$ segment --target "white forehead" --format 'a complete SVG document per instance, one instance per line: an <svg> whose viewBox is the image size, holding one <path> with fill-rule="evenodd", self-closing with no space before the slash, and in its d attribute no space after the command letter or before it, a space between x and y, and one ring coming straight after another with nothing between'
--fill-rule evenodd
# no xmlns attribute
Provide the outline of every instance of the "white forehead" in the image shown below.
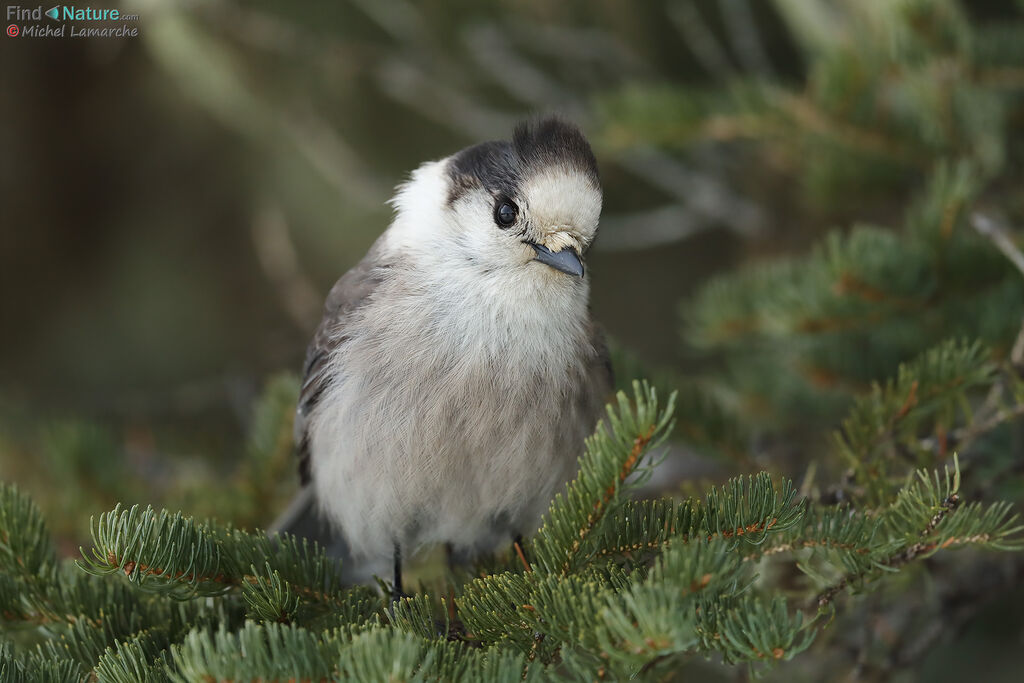
<svg viewBox="0 0 1024 683"><path fill-rule="evenodd" d="M597 229L602 203L602 194L594 185L590 178L574 169L558 165L553 165L537 171L524 181L521 190L522 199L526 202L530 221L543 229L557 228L576 232L587 241L592 239Z"/></svg>

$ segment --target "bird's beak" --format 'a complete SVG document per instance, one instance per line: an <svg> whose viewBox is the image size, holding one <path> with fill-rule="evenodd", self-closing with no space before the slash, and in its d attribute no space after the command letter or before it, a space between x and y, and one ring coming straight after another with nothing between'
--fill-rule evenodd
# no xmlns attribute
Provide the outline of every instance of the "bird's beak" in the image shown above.
<svg viewBox="0 0 1024 683"><path fill-rule="evenodd" d="M578 277L584 277L584 268L581 259L574 249L567 247L557 252L553 252L543 245L530 242L529 244L536 252L535 260L551 267L561 272Z"/></svg>

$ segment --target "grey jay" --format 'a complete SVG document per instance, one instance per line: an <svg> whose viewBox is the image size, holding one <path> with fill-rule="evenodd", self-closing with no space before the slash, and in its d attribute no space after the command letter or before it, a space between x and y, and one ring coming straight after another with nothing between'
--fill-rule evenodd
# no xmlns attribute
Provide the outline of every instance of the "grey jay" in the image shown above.
<svg viewBox="0 0 1024 683"><path fill-rule="evenodd" d="M349 557L366 562L394 561L395 590L401 592L401 557L426 544L445 543L458 554L484 553L535 527L557 489L572 477L586 437L594 430L612 384L607 349L589 311L585 256L597 233L602 201L597 165L588 142L576 126L554 117L519 124L510 141L487 141L417 168L391 201L395 218L358 265L343 275L327 296L323 318L307 353L295 425L301 480L317 511L346 542Z"/></svg>

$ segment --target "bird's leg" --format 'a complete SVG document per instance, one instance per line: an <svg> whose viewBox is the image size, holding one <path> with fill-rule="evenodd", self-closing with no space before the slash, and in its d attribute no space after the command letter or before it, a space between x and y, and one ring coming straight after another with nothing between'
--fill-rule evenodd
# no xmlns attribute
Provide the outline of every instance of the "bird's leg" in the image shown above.
<svg viewBox="0 0 1024 683"><path fill-rule="evenodd" d="M454 555L455 553L453 544L449 542L444 544L446 564L449 574L453 574L455 569L455 559Z"/></svg>
<svg viewBox="0 0 1024 683"><path fill-rule="evenodd" d="M523 547L523 539L521 534L516 534L513 539L513 548L523 565L526 572L531 572L532 568L526 557Z"/></svg>
<svg viewBox="0 0 1024 683"><path fill-rule="evenodd" d="M397 601L404 597L402 582L402 575L401 552L400 547L397 543L394 545L393 566L392 600Z"/></svg>

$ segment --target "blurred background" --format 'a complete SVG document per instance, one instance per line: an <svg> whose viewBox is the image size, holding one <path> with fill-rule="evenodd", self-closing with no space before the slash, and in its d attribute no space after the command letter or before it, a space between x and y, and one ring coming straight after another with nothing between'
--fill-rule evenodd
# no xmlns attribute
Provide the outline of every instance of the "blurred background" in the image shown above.
<svg viewBox="0 0 1024 683"><path fill-rule="evenodd" d="M290 419L299 367L327 290L365 251L391 219L385 200L413 167L482 140L507 137L516 121L535 112L559 112L581 124L595 146L606 194L600 237L589 262L595 313L615 342L621 379L644 375L687 389L702 429L680 432L677 472L705 482L766 461L798 477L853 398L931 341L958 333L979 336L1007 355L1024 310L1020 281L997 252L979 281L953 283L970 313L922 332L865 330L886 352L860 358L854 346L832 352L825 369L751 345L740 355L708 332L713 294L697 294L712 277L790 255L797 263L828 231L862 223L897 229L944 162L950 177L983 186L977 201L995 205L1007 225L1024 226L1021 162L1024 74L1024 4L1013 0L931 1L835 0L459 1L354 0L282 3L196 0L179 3L135 2L117 7L140 14L137 39L0 39L0 206L0 476L32 491L69 555L88 537L88 518L119 502L161 505L253 526L267 525L297 485L290 453ZM960 676L956 663L931 657L934 679ZM792 387L794 366L804 372L815 393ZM1021 646L1020 621L1003 641Z"/></svg>

